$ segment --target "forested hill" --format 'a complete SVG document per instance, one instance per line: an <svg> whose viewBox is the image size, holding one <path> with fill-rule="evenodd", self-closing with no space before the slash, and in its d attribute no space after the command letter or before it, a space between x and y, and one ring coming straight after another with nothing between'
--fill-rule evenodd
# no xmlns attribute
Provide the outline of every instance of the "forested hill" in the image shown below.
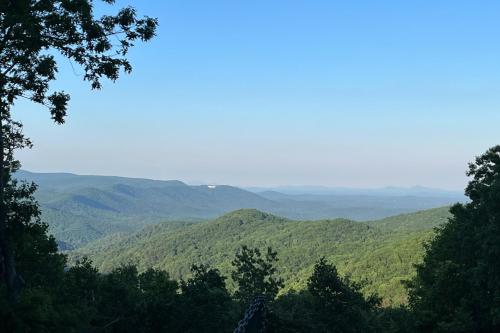
<svg viewBox="0 0 500 333"><path fill-rule="evenodd" d="M43 218L50 226L50 232L55 235L62 249L73 249L110 235L136 232L146 226L169 220L197 221L201 219L214 218L228 212L243 208L252 208L294 219L348 218L361 221L381 218L393 215L448 205L463 199L460 194L438 191L397 191L361 192L357 191L339 190L331 193L313 194L287 194L276 192L256 193L231 186L191 186L179 181L166 181L106 176L85 176L66 173L35 173L24 171L18 171L15 176L19 179L33 181L39 185L36 196L42 207Z"/></svg>
<svg viewBox="0 0 500 333"><path fill-rule="evenodd" d="M445 222L449 215L448 208L444 207L365 223L343 219L308 221L295 221L250 209L238 210L211 221L196 223L164 223L147 228L131 236L116 236L91 243L71 255L73 260L86 256L90 257L101 271L106 271L126 263L136 263L140 269L155 267L165 269L176 278L187 277L191 264L209 264L220 269L224 273L228 273L236 250L242 245L263 248L269 246L278 251L280 275L285 279L287 288L300 289L304 287L307 278L311 273L315 262L323 256L337 265L342 274L351 274L355 280L367 280L366 292L378 292L387 303L403 304L406 300L406 293L400 282L409 278L414 272L413 264L419 261L423 253L422 242L432 236L432 228Z"/></svg>

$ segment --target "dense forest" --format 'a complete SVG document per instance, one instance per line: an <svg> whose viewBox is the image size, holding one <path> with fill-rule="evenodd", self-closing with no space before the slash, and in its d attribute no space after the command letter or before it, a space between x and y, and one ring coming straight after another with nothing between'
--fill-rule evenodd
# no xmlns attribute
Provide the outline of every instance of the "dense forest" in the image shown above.
<svg viewBox="0 0 500 333"><path fill-rule="evenodd" d="M16 150L31 147L32 142L23 135L22 124L11 118L11 109L17 99L24 98L48 108L54 121L63 124L70 96L63 91L53 92L48 88L57 71L55 51L84 68L83 79L99 90L103 77L115 81L122 71L130 72L132 68L126 57L129 48L139 41L146 42L155 36L157 19L137 17L134 8L124 8L116 14L95 18L92 0L17 0L0 2L0 208L0 332L386 332L500 332L500 146L493 147L470 163L467 175L471 178L465 192L470 201L442 209L364 223L341 219L322 221L293 221L255 210L240 210L211 221L194 224L188 221L152 227L131 236L119 237L107 244L102 241L82 249L69 261L67 255L59 251L56 239L48 231L48 225L42 221L40 205L35 198L37 184L17 180L13 176L21 167L14 155ZM100 252L114 257L108 266L100 256ZM297 243L311 243L306 253ZM184 251L180 262L175 262L178 251ZM373 282L389 283L385 288ZM423 245L420 258L416 250ZM407 297L400 293L404 285Z"/></svg>
<svg viewBox="0 0 500 333"><path fill-rule="evenodd" d="M415 213L402 215L364 223L342 219L313 221L296 221L249 209L238 210L211 221L186 223L165 222L145 229L132 235L114 235L88 244L82 248L68 253L71 262L87 256L101 272L108 272L123 265L135 264L140 272L152 267L166 270L174 278L179 279L190 275L189 269L192 264L207 264L218 269L226 276L230 275L232 258L239 248L244 245L263 249L271 247L278 252L280 260L276 265L286 285L281 292L304 289L316 261L323 256L330 261L335 263L340 273L349 275L358 281L364 281L363 290L366 294L377 293L385 304L401 305L407 303L407 294L401 282L414 276L414 264L420 263L423 253L422 242L431 238L435 227L445 223L449 215L449 206ZM227 287L233 291L235 287L230 279Z"/></svg>

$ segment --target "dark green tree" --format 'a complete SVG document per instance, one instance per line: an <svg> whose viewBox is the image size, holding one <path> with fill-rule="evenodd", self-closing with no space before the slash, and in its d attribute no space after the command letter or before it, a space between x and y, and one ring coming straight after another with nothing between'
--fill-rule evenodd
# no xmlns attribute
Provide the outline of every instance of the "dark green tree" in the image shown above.
<svg viewBox="0 0 500 333"><path fill-rule="evenodd" d="M57 280L60 281L56 291L51 291L58 299L61 305L58 311L62 316L68 318L64 322L58 318L53 321L58 320L64 324L69 331L71 329L83 331L91 331L91 323L93 319L98 317L99 311L97 307L101 300L100 291L100 286L102 279L98 271L87 258L83 258L81 261L77 261L75 265L69 268L64 274L63 280ZM52 326L57 326L54 322Z"/></svg>
<svg viewBox="0 0 500 333"><path fill-rule="evenodd" d="M387 332L399 330L382 329L380 319L382 314L378 306L380 302L379 298L375 296L365 298L361 291L361 285L352 281L347 277L339 276L336 267L322 258L315 264L313 272L308 281L308 288L299 292L291 291L278 297L271 307L269 326L270 332L364 332ZM385 325L390 329L390 325Z"/></svg>
<svg viewBox="0 0 500 333"><path fill-rule="evenodd" d="M32 183L20 182L12 178L9 173L4 173L4 206L7 210L5 230L10 247L17 263L17 271L19 272L13 282L16 287L26 286L26 292L17 304L7 302L7 284L0 284L0 331L43 331L42 327L53 319L59 312L54 302L56 290L61 287L65 263L65 257L58 253L55 239L47 234L47 225L41 222L39 206L33 196L37 186ZM30 142L23 136L21 124L15 122L10 119L5 119L2 125L4 134L5 152L5 164L13 171L17 171L21 164L14 158L14 150L32 146ZM0 267L0 274L5 277L4 262Z"/></svg>
<svg viewBox="0 0 500 333"><path fill-rule="evenodd" d="M95 326L100 327L103 331L118 332L137 332L140 326L138 320L138 306L141 302L141 293L139 287L139 275L136 267L132 265L127 265L115 269L108 274L102 276L102 280L99 287L99 303L97 304L98 312L97 317L93 320Z"/></svg>
<svg viewBox="0 0 500 333"><path fill-rule="evenodd" d="M9 162L8 156L11 143L7 142L7 127L13 123L11 119L11 108L18 98L24 98L47 107L55 123L64 123L69 95L64 92L49 92L49 83L55 79L57 65L54 54L58 53L84 68L84 80L90 82L92 89L100 89L103 77L115 81L119 76L121 71L130 72L132 68L126 57L129 48L133 46L135 41L148 41L155 35L157 20L150 18L137 18L135 10L130 7L122 9L115 15L105 15L97 19L93 11L95 3L91 0L5 0L0 2L0 177L0 253L3 275L11 299L18 299L22 279L16 270L14 249L9 239L8 218L10 214L6 190L12 171L16 166ZM111 5L115 0L102 0Z"/></svg>
<svg viewBox="0 0 500 333"><path fill-rule="evenodd" d="M141 301L137 306L137 310L135 314L138 319L135 332L175 332L179 330L181 318L186 316L179 305L179 296L177 292L179 285L176 281L172 280L167 272L151 268L139 275L139 287L141 295Z"/></svg>
<svg viewBox="0 0 500 333"><path fill-rule="evenodd" d="M269 300L273 300L276 296L280 288L284 286L282 278L276 276L277 270L275 265L278 260L277 253L268 247L264 256L258 248L251 249L246 246L242 246L240 250L236 253L236 256L232 263L234 270L231 274L232 279L236 283L238 287L235 293L235 297L243 303L247 304L252 301L256 295L264 295Z"/></svg>
<svg viewBox="0 0 500 333"><path fill-rule="evenodd" d="M417 266L417 275L409 284L410 304L418 319L419 330L430 332L500 332L500 146L495 146L469 164L468 176L472 177L465 191L471 202L456 205L451 208L452 216L447 223L437 230L435 238L427 245L423 263Z"/></svg>
<svg viewBox="0 0 500 333"><path fill-rule="evenodd" d="M325 258L321 258L316 264L313 273L308 282L308 291L313 297L314 318L319 325L316 331L325 332L368 332L373 330L374 326L372 322L372 312L380 302L379 298L375 296L371 296L366 300L361 291L362 285L352 281L347 277L340 277L335 266L327 262Z"/></svg>
<svg viewBox="0 0 500 333"><path fill-rule="evenodd" d="M211 268L206 265L193 265L191 268L192 277L185 281L181 281L181 307L184 320L181 331L188 332L232 332L235 324L238 318L238 304L232 300L231 296L226 287L225 278L220 274L219 270Z"/></svg>
<svg viewBox="0 0 500 333"><path fill-rule="evenodd" d="M277 298L270 307L267 325L269 332L289 333L310 332L318 332L322 325L316 318L314 308L314 299L310 293L306 290L298 292L292 290L284 294L277 297Z"/></svg>

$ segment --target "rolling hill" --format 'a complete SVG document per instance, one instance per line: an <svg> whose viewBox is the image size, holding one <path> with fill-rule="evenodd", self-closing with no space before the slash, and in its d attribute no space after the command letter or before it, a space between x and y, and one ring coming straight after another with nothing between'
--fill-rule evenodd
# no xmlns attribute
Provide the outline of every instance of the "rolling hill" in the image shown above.
<svg viewBox="0 0 500 333"><path fill-rule="evenodd" d="M133 263L143 270L149 267L165 268L174 278L182 278L188 275L191 264L205 263L221 269L228 276L235 251L242 245L262 248L270 246L277 250L280 258L279 267L280 275L285 279L287 289L299 289L303 288L315 262L323 256L335 263L342 274L349 274L358 281L366 280L365 293L376 292L382 296L386 304L400 304L406 302L406 295L401 281L409 278L414 273L413 264L420 260L423 252L422 242L432 237L433 228L445 222L449 215L448 208L444 207L411 214L402 215L377 221L359 222L343 219L308 221L295 221L252 209L237 210L210 221L195 223L163 223L149 227L135 234L111 237L88 244L70 255L73 261L84 256L91 258L96 266L104 272L124 264Z"/></svg>
<svg viewBox="0 0 500 333"><path fill-rule="evenodd" d="M113 234L129 234L140 230L146 226L172 220L195 221L214 218L231 211L244 208L252 208L290 218L306 220L332 218L345 218L363 221L382 218L393 215L447 205L463 199L460 194L420 189L407 191L394 189L379 191L339 190L317 194L298 193L288 194L272 191L261 192L257 193L231 186L220 185L216 186L191 186L179 181L165 181L107 176L85 176L66 173L34 173L26 171L20 171L15 174L18 179L33 181L40 186L36 196L42 207L43 219L49 224L51 233L55 235L61 249L70 250Z"/></svg>

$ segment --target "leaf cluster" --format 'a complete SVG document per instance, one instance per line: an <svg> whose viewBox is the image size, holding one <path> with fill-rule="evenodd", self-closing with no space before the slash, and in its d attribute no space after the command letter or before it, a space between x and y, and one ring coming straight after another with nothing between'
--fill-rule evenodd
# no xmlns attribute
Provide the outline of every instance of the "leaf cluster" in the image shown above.
<svg viewBox="0 0 500 333"><path fill-rule="evenodd" d="M92 89L101 89L103 77L114 81L119 78L120 70L130 73L132 67L126 56L129 50L136 41L147 41L154 37L158 21L149 17L138 18L133 7L122 8L116 15L105 15L96 19L94 12L95 0L8 0L0 2L0 91L2 112L7 111L17 98L23 97L49 108L53 120L57 123L63 123L67 110L67 106L70 96L63 91L49 92L49 83L55 79L58 68L55 53L59 53L82 68L84 72L83 79L90 82ZM107 0L109 4L115 2Z"/></svg>

